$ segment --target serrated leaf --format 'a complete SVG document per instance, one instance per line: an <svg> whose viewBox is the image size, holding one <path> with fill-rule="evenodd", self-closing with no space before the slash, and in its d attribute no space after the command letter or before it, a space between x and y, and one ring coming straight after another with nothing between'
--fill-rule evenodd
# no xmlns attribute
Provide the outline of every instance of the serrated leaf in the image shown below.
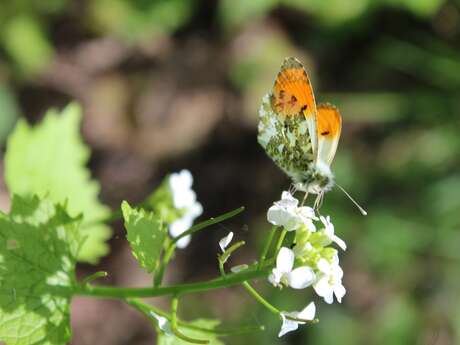
<svg viewBox="0 0 460 345"><path fill-rule="evenodd" d="M61 290L67 286L71 286L75 278L76 253L80 243L78 232L79 221L70 217L62 207L53 205L51 201L41 201L36 197L24 199L14 196L10 215L0 214L0 341L4 341L7 345L28 345L32 344L51 345L63 344L70 339L71 334L69 308L70 304L70 296Z"/></svg>
<svg viewBox="0 0 460 345"><path fill-rule="evenodd" d="M142 209L134 209L124 200L121 206L123 214L125 225L127 232L127 238L130 243L133 255L137 260L141 266L149 272L153 272L156 269L167 233L167 229L161 219L152 212L149 212Z"/></svg>
<svg viewBox="0 0 460 345"><path fill-rule="evenodd" d="M180 330L183 334L191 338L203 340L209 340L209 345L225 345L222 341L218 339L216 334L197 329L193 329L182 327L181 326ZM172 335L160 334L158 336L158 345L190 345L190 343L180 339ZM197 319L189 324L198 328L213 329L221 323L217 320L207 319Z"/></svg>
<svg viewBox="0 0 460 345"><path fill-rule="evenodd" d="M82 141L79 130L81 118L81 108L76 104L69 104L60 114L52 110L48 112L42 122L33 128L24 121L19 121L15 129L8 139L7 150L5 158L5 175L6 183L11 194L46 196L56 203L67 203L67 208L72 217L83 213L82 237L85 241L78 256L79 260L92 263L96 263L100 257L108 253L108 247L105 242L111 235L110 228L99 222L109 216L109 209L98 201L99 186L97 182L91 179L89 170L85 166L89 158L90 152Z"/></svg>

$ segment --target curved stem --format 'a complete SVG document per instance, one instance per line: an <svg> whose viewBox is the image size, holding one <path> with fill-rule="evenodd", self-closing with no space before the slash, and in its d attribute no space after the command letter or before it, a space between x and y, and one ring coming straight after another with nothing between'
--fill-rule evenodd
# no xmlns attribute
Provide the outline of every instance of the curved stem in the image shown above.
<svg viewBox="0 0 460 345"><path fill-rule="evenodd" d="M242 284L245 289L260 303L265 307L271 312L279 316L280 312L280 311L261 296L248 282L243 282Z"/></svg>
<svg viewBox="0 0 460 345"><path fill-rule="evenodd" d="M285 229L283 229L279 237L275 247L275 251L274 255L276 255L281 247L285 238L286 234L287 234L287 230Z"/></svg>
<svg viewBox="0 0 460 345"><path fill-rule="evenodd" d="M226 262L232 253L244 245L245 245L245 241L239 241L226 250L224 252L220 257L220 262L221 260L224 264Z"/></svg>
<svg viewBox="0 0 460 345"><path fill-rule="evenodd" d="M266 258L267 254L269 250L275 234L276 232L277 226L273 226L270 231L268 237L266 241L262 252L260 256L259 263L259 267L262 267Z"/></svg>
<svg viewBox="0 0 460 345"><path fill-rule="evenodd" d="M179 338L187 342L198 344L208 344L210 340L205 340L192 338L185 335L179 331L177 322L178 296L176 295L172 297L171 304L171 329L174 334L175 335Z"/></svg>
<svg viewBox="0 0 460 345"><path fill-rule="evenodd" d="M192 234L205 228L212 225L219 223L240 213L244 211L245 207L241 207L214 218L210 218L210 219L202 222L193 226L189 229L178 236L172 239L172 241L171 245L175 244L178 241L182 238L188 235Z"/></svg>
<svg viewBox="0 0 460 345"><path fill-rule="evenodd" d="M166 251L165 255L163 257L162 263L159 269L155 275L154 282L154 287L161 285L165 270L171 258L175 251L176 247L174 243L170 245Z"/></svg>
<svg viewBox="0 0 460 345"><path fill-rule="evenodd" d="M99 271L84 278L81 283L82 285L87 284L99 278L106 277L108 276L108 273L105 271Z"/></svg>
<svg viewBox="0 0 460 345"><path fill-rule="evenodd" d="M182 327L206 333L214 334L224 336L234 335L248 333L256 331L262 331L266 329L263 325L255 326L246 326L235 328L209 328L198 326L188 322L182 321L178 317L177 324ZM125 301L143 314L149 318L153 318L149 313L152 312L165 318L171 321L172 315L162 310L135 298L130 298Z"/></svg>

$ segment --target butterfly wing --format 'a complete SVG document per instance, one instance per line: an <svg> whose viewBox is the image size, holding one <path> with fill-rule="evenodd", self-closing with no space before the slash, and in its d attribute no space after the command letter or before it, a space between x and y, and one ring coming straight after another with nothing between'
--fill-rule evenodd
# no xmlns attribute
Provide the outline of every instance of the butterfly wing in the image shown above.
<svg viewBox="0 0 460 345"><path fill-rule="evenodd" d="M342 122L340 114L337 108L330 104L319 104L317 108L317 121L318 149L317 160L321 161L330 165L335 155L341 132L341 128Z"/></svg>
<svg viewBox="0 0 460 345"><path fill-rule="evenodd" d="M311 84L307 74L303 66L295 57L290 57L285 59L276 79L273 89L271 101L272 107L277 113L287 117L301 115L305 116L307 123L309 137L312 146L313 156L316 157L318 143L316 125L316 105Z"/></svg>

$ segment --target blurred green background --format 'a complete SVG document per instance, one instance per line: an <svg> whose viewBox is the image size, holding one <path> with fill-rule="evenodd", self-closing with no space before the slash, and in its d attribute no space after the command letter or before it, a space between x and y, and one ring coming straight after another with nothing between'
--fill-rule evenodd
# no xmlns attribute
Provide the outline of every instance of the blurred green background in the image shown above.
<svg viewBox="0 0 460 345"><path fill-rule="evenodd" d="M196 281L217 275L217 241L230 229L250 244L232 258L234 264L255 260L268 228L264 212L289 184L289 180L277 169L256 142L257 111L262 96L269 91L284 56L297 56L307 67L319 101L330 101L340 108L344 121L342 138L333 167L338 181L370 212L364 218L337 189L327 194L322 211L331 215L338 233L350 246L341 256L347 291L343 304L326 305L309 292L277 291L261 281L256 285L270 301L285 310L301 310L311 299L317 301L319 324L277 339L280 322L238 288L187 297L181 309L181 318L218 317L226 324L261 323L268 331L224 339L225 344L393 344L460 345L460 1L436 0L116 0L18 0L0 2L0 139L2 147L17 118L25 117L35 124L50 106L62 107L71 100L78 100L84 108L83 135L93 151L90 168L102 185L101 199L115 209L123 199L140 203L155 187L166 173L188 167L195 176L195 188L205 209L203 219L243 205L247 207L245 214L196 237L188 248L177 255L167 276L167 282ZM129 307L117 302L78 297L73 303L74 344L153 344L156 338L148 322ZM129 286L147 286L151 279L137 268L128 247L122 225L116 222L110 253L98 266L80 265L81 277L102 268L111 274L105 283ZM7 210L9 201L3 182L0 188L0 207ZM154 299L159 306L166 306L166 300Z"/></svg>

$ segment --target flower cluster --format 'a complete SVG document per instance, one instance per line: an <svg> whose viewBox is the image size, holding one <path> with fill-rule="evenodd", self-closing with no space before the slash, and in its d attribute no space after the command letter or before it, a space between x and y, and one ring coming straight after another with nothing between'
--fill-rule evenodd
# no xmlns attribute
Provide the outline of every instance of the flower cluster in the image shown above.
<svg viewBox="0 0 460 345"><path fill-rule="evenodd" d="M334 227L329 217L317 216L312 208L307 206L299 206L299 202L286 190L279 201L269 208L267 218L270 223L280 227L289 232L295 232L294 241L290 247L281 247L276 258L276 264L268 278L269 282L277 287L290 287L294 289L302 289L312 286L317 295L323 298L326 303L331 304L336 299L340 303L346 291L342 283L343 271L339 265L338 251L330 245L335 244L342 249L346 250L346 243L335 234ZM283 324L279 336L297 328L300 322L290 320L285 316L302 315L301 319L314 319L315 307L312 303L301 312L281 313Z"/></svg>
<svg viewBox="0 0 460 345"><path fill-rule="evenodd" d="M169 176L168 183L169 189L172 196L173 206L182 214L170 224L169 232L172 237L176 237L180 235L191 227L195 219L202 214L203 210L202 205L197 201L196 194L192 189L193 179L192 174L187 170L183 170L178 173L174 173ZM177 243L177 248L185 248L189 243L191 239L190 234L180 239Z"/></svg>

